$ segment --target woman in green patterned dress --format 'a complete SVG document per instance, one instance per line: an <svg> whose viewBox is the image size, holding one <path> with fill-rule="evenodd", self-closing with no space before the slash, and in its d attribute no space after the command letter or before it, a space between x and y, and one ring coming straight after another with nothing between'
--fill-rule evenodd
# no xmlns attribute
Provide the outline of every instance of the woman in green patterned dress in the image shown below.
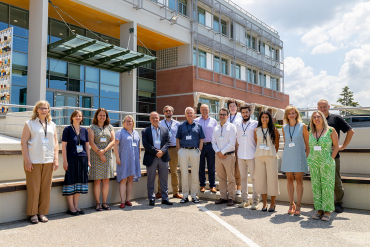
<svg viewBox="0 0 370 247"><path fill-rule="evenodd" d="M89 137L89 141L91 148L91 153L90 157L91 167L89 173L89 180L94 180L94 185L93 189L96 202L96 211L103 211L101 209L110 210L110 206L106 203L109 191L109 179L114 177L113 165L112 158L112 149L115 143L115 134L109 118L108 113L104 108L99 108L95 113L92 124L88 131ZM102 205L100 202L100 195L102 192ZM103 184L101 189L101 180Z"/></svg>
<svg viewBox="0 0 370 247"><path fill-rule="evenodd" d="M338 135L334 128L328 126L326 119L321 111L314 111L312 115L310 124L311 128L309 139L310 154L307 159L311 174L311 181L314 200L314 208L319 211L313 216L313 219L320 219L324 221L330 220L331 211L334 211L334 195L335 173L335 163L334 159L339 150L338 139Z"/></svg>

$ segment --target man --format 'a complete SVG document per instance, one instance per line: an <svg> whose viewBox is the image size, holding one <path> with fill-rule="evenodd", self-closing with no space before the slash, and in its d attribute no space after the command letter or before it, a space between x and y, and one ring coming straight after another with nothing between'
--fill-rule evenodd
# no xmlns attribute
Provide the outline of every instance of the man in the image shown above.
<svg viewBox="0 0 370 247"><path fill-rule="evenodd" d="M345 140L343 144L339 146L339 151L343 150L347 147L353 137L354 131L350 126L341 116L334 114L329 113L330 106L328 100L321 99L318 103L318 110L322 112L325 116L329 126L334 128L338 134L338 140L340 136L340 131L347 134ZM338 151L338 153L335 159L336 166L335 181L335 187L334 191L335 199L335 212L340 213L344 211L342 206L343 202L344 190L341 179L340 170L340 156Z"/></svg>
<svg viewBox="0 0 370 247"><path fill-rule="evenodd" d="M205 139L203 141L203 148L200 156L199 173L200 188L200 192L205 192L206 180L206 176L205 169L206 161L207 159L208 176L210 189L212 193L217 193L215 186L215 153L212 147L212 137L214 128L217 126L217 121L213 118L209 116L209 109L208 105L204 104L200 108L201 116L195 119L194 122L201 124L203 131L205 135Z"/></svg>
<svg viewBox="0 0 370 247"><path fill-rule="evenodd" d="M170 205L174 204L168 200L168 187L167 183L168 177L168 162L170 161L170 157L168 152L168 148L170 145L170 138L168 130L169 129L159 126L159 114L156 112L152 112L150 115L150 119L151 125L142 131L142 142L145 149L143 163L146 167L147 173L147 184L149 204L151 206L155 206L155 201L154 186L157 168L161 184L162 204Z"/></svg>
<svg viewBox="0 0 370 247"><path fill-rule="evenodd" d="M235 154L236 132L236 127L232 124L227 121L229 115L229 111L225 108L222 108L219 113L220 124L216 126L213 132L212 142L212 146L216 154L216 169L219 179L219 187L221 195L220 199L214 203L217 204L227 203L227 206L231 206L234 205L235 197Z"/></svg>
<svg viewBox="0 0 370 247"><path fill-rule="evenodd" d="M254 175L255 171L255 165L254 154L256 150L256 145L254 136L254 132L258 125L258 121L253 120L250 116L251 112L251 108L247 105L243 105L240 110L243 120L241 123L236 123L237 137L237 141L239 144L237 156L238 156L238 162L241 175L241 180L242 194L243 202L237 206L243 208L249 206L248 185L248 167L249 169L249 173L252 181L253 191L253 203L251 207L252 211L258 209L259 195L255 191L255 179Z"/></svg>
<svg viewBox="0 0 370 247"><path fill-rule="evenodd" d="M185 110L186 121L180 124L178 130L176 137L176 146L180 163L181 177L183 197L180 203L185 203L189 202L188 196L189 194L188 166L190 161L191 167L191 194L193 203L200 203L196 196L199 187L199 159L200 153L203 147L203 140L205 136L201 125L195 122L194 121L194 109L188 106Z"/></svg>
<svg viewBox="0 0 370 247"><path fill-rule="evenodd" d="M166 118L161 121L160 121L159 125L168 129L171 142L171 143L168 150L170 157L171 161L170 159L169 163L171 175L171 181L173 192L173 197L182 199L183 197L179 192L179 182L177 170L178 164L178 156L176 148L176 136L178 128L180 122L177 121L172 118L172 116L174 112L174 108L171 106L165 106L163 110L165 117ZM156 196L156 198L161 197L160 192L160 180L158 180L158 192Z"/></svg>

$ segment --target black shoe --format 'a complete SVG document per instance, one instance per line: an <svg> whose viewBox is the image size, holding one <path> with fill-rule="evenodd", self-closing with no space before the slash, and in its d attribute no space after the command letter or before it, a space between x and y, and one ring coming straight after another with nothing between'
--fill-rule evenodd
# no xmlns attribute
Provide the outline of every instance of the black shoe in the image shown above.
<svg viewBox="0 0 370 247"><path fill-rule="evenodd" d="M149 204L150 206L154 206L155 205L155 201L156 200L153 199L149 200Z"/></svg>
<svg viewBox="0 0 370 247"><path fill-rule="evenodd" d="M200 201L196 198L192 198L192 202L195 203L199 203Z"/></svg>
<svg viewBox="0 0 370 247"><path fill-rule="evenodd" d="M162 200L161 204L169 205L173 205L172 201L171 203L168 199L166 200Z"/></svg>
<svg viewBox="0 0 370 247"><path fill-rule="evenodd" d="M78 214L83 215L86 213L82 210L76 212L78 212Z"/></svg>
<svg viewBox="0 0 370 247"><path fill-rule="evenodd" d="M344 211L341 203L336 203L335 206L335 212L340 213L342 213Z"/></svg>
<svg viewBox="0 0 370 247"><path fill-rule="evenodd" d="M275 212L276 205L275 204L274 208L270 208L269 207L268 212ZM266 209L267 209L267 208L266 207Z"/></svg>
<svg viewBox="0 0 370 247"><path fill-rule="evenodd" d="M186 197L182 198L183 199L179 202L181 203L185 203L189 202L189 199L187 197L185 198Z"/></svg>
<svg viewBox="0 0 370 247"><path fill-rule="evenodd" d="M80 214L76 211L77 212L73 212L69 210L68 209L67 214L68 214L75 216Z"/></svg>
<svg viewBox="0 0 370 247"><path fill-rule="evenodd" d="M267 212L267 206L266 208L262 208L263 213L264 212Z"/></svg>
<svg viewBox="0 0 370 247"><path fill-rule="evenodd" d="M310 173L304 173L303 176L310 176Z"/></svg>

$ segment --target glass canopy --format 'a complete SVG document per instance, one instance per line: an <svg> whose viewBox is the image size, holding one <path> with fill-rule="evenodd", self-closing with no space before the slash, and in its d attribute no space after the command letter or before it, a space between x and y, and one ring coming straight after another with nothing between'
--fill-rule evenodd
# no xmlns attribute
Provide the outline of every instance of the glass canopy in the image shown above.
<svg viewBox="0 0 370 247"><path fill-rule="evenodd" d="M151 63L157 60L156 57L147 55L103 42L80 35L71 35L71 36L55 42L48 45L48 57L74 63L95 67L102 69L118 72L125 72L146 64Z"/></svg>

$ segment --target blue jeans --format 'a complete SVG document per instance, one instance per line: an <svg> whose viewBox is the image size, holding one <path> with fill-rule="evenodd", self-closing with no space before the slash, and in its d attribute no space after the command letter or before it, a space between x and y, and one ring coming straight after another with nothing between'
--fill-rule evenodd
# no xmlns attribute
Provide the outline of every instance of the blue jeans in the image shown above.
<svg viewBox="0 0 370 247"><path fill-rule="evenodd" d="M206 186L206 176L205 169L206 163L205 161L207 160L208 175L210 188L211 187L215 187L215 153L212 147L212 144L207 144L209 145L204 145L200 155L199 176L200 186Z"/></svg>

